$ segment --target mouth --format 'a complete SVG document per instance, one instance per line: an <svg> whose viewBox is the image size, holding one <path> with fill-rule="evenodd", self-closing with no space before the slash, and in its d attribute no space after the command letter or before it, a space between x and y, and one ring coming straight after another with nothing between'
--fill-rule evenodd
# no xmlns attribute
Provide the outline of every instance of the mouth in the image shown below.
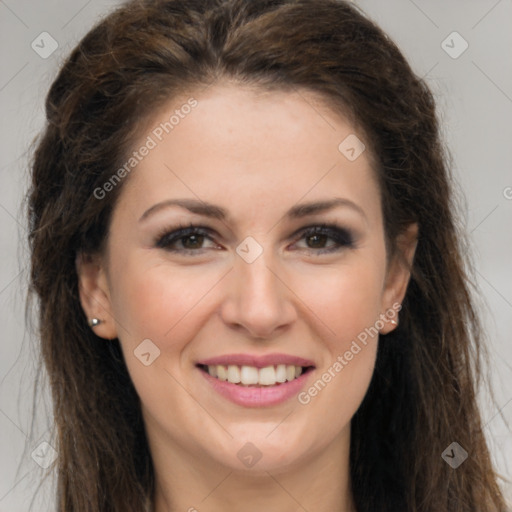
<svg viewBox="0 0 512 512"><path fill-rule="evenodd" d="M314 369L313 365L304 366L285 364L268 365L264 367L260 367L245 365L227 364L198 364L197 367L201 370L217 380L227 382L242 387L256 387L261 388L278 386L295 380Z"/></svg>

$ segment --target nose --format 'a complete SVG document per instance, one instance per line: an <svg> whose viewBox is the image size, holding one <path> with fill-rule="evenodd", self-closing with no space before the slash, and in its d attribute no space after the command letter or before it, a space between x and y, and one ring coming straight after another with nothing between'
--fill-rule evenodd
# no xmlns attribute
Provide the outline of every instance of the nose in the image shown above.
<svg viewBox="0 0 512 512"><path fill-rule="evenodd" d="M282 333L296 318L296 310L293 304L294 293L286 285L286 280L283 272L271 257L264 251L254 262L248 263L238 256L236 257L233 270L228 276L229 282L227 295L224 300L221 309L221 316L224 322L232 328L237 330L244 331L246 335L259 340L268 339Z"/></svg>

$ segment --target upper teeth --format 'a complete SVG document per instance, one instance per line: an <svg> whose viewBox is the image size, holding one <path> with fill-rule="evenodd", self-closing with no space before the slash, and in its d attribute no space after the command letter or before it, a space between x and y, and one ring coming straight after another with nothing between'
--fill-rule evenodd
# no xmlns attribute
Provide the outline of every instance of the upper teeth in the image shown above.
<svg viewBox="0 0 512 512"><path fill-rule="evenodd" d="M212 376L224 381L227 381L234 384L251 385L264 385L271 386L277 383L282 383L293 380L302 374L302 366L280 364L275 366L269 366L262 368L258 368L250 366L224 365L220 365L208 366L208 373Z"/></svg>

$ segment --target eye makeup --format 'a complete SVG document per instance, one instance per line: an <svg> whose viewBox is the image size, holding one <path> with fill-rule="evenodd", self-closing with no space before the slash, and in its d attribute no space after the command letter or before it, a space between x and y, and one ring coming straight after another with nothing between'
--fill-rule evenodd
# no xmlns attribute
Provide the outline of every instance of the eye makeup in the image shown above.
<svg viewBox="0 0 512 512"><path fill-rule="evenodd" d="M295 239L294 244L302 240L315 245L292 250L304 250L310 253L322 254L331 253L355 247L355 237L350 229L331 223L319 223L304 227L294 233L290 238ZM214 238L216 232L207 226L191 224L187 226L181 225L175 228L166 228L157 235L154 243L155 247L174 253L193 255L203 254L208 248L202 247L205 240L212 242L219 247ZM330 241L330 246L324 246Z"/></svg>

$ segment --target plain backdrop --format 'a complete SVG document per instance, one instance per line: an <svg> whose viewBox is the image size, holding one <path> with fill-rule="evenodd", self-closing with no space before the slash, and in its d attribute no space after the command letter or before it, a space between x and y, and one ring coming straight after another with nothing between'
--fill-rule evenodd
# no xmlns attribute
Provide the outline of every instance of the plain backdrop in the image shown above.
<svg viewBox="0 0 512 512"><path fill-rule="evenodd" d="M512 437L505 424L507 419L512 425L512 286L511 272L512 250L512 15L512 0L360 0L355 2L396 41L417 74L426 78L438 101L446 141L453 156L455 174L465 199L463 224L468 234L477 273L477 284L480 290L479 301L487 331L491 357L490 372L496 395L496 405L484 393L480 397L485 428L496 466L505 477L512 478L512 453ZM41 383L36 407L38 413L32 418L33 385L35 378L37 341L27 328L24 303L28 273L25 218L21 203L28 181L29 145L44 124L44 98L58 68L74 46L99 18L120 3L106 0L44 0L0 0L0 120L0 306L1 310L0 379L0 512L26 512L44 471L32 455L52 444L48 430L52 421L48 388ZM52 511L51 479L36 494L35 511ZM510 484L504 491L512 497Z"/></svg>

